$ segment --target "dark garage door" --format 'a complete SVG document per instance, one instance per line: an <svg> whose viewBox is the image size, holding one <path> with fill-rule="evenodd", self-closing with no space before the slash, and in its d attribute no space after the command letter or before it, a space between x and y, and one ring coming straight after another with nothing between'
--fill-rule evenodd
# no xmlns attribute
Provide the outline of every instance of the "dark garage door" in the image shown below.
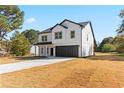
<svg viewBox="0 0 124 93"><path fill-rule="evenodd" d="M74 46L56 46L56 56L69 57L78 57L78 46L76 45Z"/></svg>

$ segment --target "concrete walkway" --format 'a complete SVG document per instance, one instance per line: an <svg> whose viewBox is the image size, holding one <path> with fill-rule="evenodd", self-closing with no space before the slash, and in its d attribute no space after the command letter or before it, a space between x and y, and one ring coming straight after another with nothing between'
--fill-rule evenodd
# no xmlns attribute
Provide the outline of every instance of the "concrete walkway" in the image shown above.
<svg viewBox="0 0 124 93"><path fill-rule="evenodd" d="M56 57L50 57L52 58L47 58L43 59L33 60L25 62L21 62L15 63L4 64L0 65L0 74L2 74L12 72L21 70L30 68L40 66L46 65L50 64L57 63L65 61L75 59L73 58Z"/></svg>

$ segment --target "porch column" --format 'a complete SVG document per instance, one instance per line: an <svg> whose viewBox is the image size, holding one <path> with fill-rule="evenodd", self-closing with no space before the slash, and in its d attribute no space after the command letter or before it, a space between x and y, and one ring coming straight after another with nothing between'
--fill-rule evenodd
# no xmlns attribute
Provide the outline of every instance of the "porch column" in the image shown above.
<svg viewBox="0 0 124 93"><path fill-rule="evenodd" d="M53 49L53 56L56 56L55 51L55 46Z"/></svg>
<svg viewBox="0 0 124 93"><path fill-rule="evenodd" d="M41 49L40 51L40 46L38 46L38 54L40 57L40 53Z"/></svg>
<svg viewBox="0 0 124 93"><path fill-rule="evenodd" d="M45 48L45 56L47 56L47 45Z"/></svg>
<svg viewBox="0 0 124 93"><path fill-rule="evenodd" d="M36 55L36 46L34 46L35 48L35 57Z"/></svg>
<svg viewBox="0 0 124 93"><path fill-rule="evenodd" d="M51 50L50 52L51 47L48 48L49 52L49 56L51 56Z"/></svg>
<svg viewBox="0 0 124 93"><path fill-rule="evenodd" d="M82 51L80 46L78 46L78 57L82 57L81 51Z"/></svg>

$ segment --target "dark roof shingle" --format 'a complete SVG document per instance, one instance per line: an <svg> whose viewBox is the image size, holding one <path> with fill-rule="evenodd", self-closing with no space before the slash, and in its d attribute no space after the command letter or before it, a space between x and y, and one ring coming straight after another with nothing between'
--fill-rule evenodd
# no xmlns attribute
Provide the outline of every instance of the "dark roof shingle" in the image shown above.
<svg viewBox="0 0 124 93"><path fill-rule="evenodd" d="M39 42L37 43L33 44L35 45L41 45L52 44L52 42Z"/></svg>
<svg viewBox="0 0 124 93"><path fill-rule="evenodd" d="M52 31L51 29L54 27L50 27L52 28L49 28L38 33L40 34L44 33L48 33Z"/></svg>
<svg viewBox="0 0 124 93"><path fill-rule="evenodd" d="M63 26L62 23L65 21L73 22L74 23L84 27L85 26L89 23L91 22L89 21L85 22L81 22L77 23L66 19L64 21L59 24L57 24L54 26L40 32L37 34L48 33L52 32L52 29L57 25L59 25L67 29L68 27Z"/></svg>
<svg viewBox="0 0 124 93"><path fill-rule="evenodd" d="M85 26L89 23L91 22L89 21L85 21L87 22L80 22L77 24L83 25L81 26Z"/></svg>

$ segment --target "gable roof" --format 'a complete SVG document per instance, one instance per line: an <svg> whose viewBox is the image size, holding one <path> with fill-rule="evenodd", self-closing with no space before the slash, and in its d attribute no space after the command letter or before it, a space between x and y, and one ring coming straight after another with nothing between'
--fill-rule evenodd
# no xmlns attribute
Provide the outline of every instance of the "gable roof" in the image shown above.
<svg viewBox="0 0 124 93"><path fill-rule="evenodd" d="M67 29L68 27L58 24L57 24L54 26L49 28L38 33L39 34L45 33L49 33L53 31L51 30L58 25L62 26L63 28Z"/></svg>
<svg viewBox="0 0 124 93"><path fill-rule="evenodd" d="M89 22L93 36L95 45L96 47L96 41L93 29L92 25L90 21L82 22L77 23L69 20L67 19L66 19L59 24L61 24L65 22L65 21L69 21L70 22L78 25L82 27L85 27Z"/></svg>
<svg viewBox="0 0 124 93"><path fill-rule="evenodd" d="M53 28L51 27L38 33L39 34L45 33L49 33L53 31L51 29Z"/></svg>
<svg viewBox="0 0 124 93"><path fill-rule="evenodd" d="M64 23L66 21L76 24L82 27L85 27L89 22L90 24L90 21L77 23L67 19L66 19L64 20L59 24L58 23L54 26L40 32L37 34L47 33L51 33L53 28L54 28L58 25L59 25L65 28L65 29L69 28L61 24Z"/></svg>
<svg viewBox="0 0 124 93"><path fill-rule="evenodd" d="M51 28L51 30L57 26L58 25L62 26L62 27L66 29L69 28L60 24L57 24Z"/></svg>
<svg viewBox="0 0 124 93"><path fill-rule="evenodd" d="M93 28L91 22L89 22L90 24L91 30L93 35L95 46L96 48L97 45L94 33Z"/></svg>
<svg viewBox="0 0 124 93"><path fill-rule="evenodd" d="M66 19L59 24L63 25L61 24L64 23L66 21L76 24L82 27L86 26L89 22L90 24L90 21L83 22L77 23L73 21Z"/></svg>
<svg viewBox="0 0 124 93"><path fill-rule="evenodd" d="M47 33L51 33L53 28L57 26L58 25L59 25L67 29L68 27L62 25L62 23L66 22L64 21L69 21L70 22L78 25L82 27L84 27L89 23L91 27L91 29L93 36L95 45L96 47L96 42L94 33L91 22L90 21L82 22L77 23L67 19L63 20L60 24L57 24L54 26L42 31L43 32L39 32L38 34Z"/></svg>
<svg viewBox="0 0 124 93"><path fill-rule="evenodd" d="M89 23L91 22L89 21L85 21L87 22L80 22L77 24L83 25L81 26L85 26Z"/></svg>

